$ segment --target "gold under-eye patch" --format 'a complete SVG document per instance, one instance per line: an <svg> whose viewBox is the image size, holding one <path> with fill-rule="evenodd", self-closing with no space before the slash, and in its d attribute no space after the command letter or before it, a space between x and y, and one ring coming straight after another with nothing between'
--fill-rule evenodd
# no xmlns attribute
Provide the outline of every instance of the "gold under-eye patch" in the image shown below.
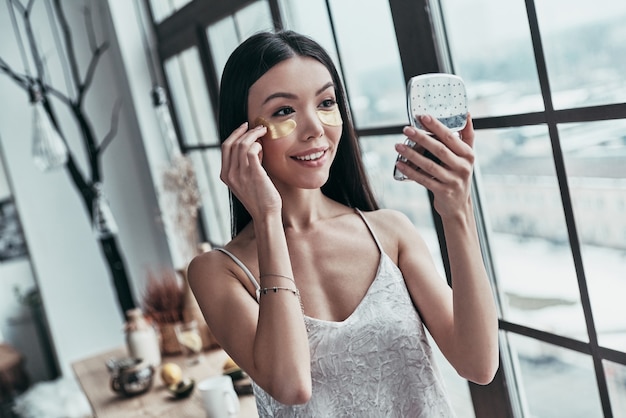
<svg viewBox="0 0 626 418"><path fill-rule="evenodd" d="M288 135L294 131L296 127L296 123L294 119L289 119L279 122L275 123L269 122L261 117L255 118L255 126L263 125L267 128L267 132L266 136L270 139L276 139L281 138Z"/></svg>
<svg viewBox="0 0 626 418"><path fill-rule="evenodd" d="M288 119L280 122L272 123L261 117L257 117L254 122L255 126L264 125L267 129L266 137L270 139L278 139L286 136L293 132L297 125L296 121L293 119ZM341 126L343 123L338 107L332 110L317 110L316 112L320 121L325 125L330 126Z"/></svg>
<svg viewBox="0 0 626 418"><path fill-rule="evenodd" d="M331 110L317 110L318 117L323 124L330 126L341 126L343 122L341 116L339 109L336 107Z"/></svg>

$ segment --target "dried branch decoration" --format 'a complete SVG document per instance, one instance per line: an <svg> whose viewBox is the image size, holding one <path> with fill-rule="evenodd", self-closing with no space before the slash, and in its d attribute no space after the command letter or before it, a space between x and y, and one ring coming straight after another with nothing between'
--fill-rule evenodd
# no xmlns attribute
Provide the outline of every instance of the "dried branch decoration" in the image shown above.
<svg viewBox="0 0 626 418"><path fill-rule="evenodd" d="M77 6L71 2L65 2L61 0L51 0L38 2L34 0L6 0L22 58L24 68L22 73L15 69L15 65L0 57L0 74L6 75L28 94L35 88L41 93L41 104L51 123L63 139L66 139L55 107L61 103L72 115L86 155L87 164L84 169L77 163L73 152L68 146L68 157L65 168L80 197L91 220L94 216L93 207L97 192L97 185L102 184L102 155L117 134L119 118L123 102L119 98L112 109L109 130L103 137L97 134L85 107L88 92L96 76L98 65L110 46L108 41L97 38L90 7L85 6L82 10L85 30L90 56L84 69L79 64L79 53L74 42L75 38L64 8L68 6ZM100 248L110 273L122 314L136 306L133 294L130 287L124 259L120 250L115 234L104 237L98 237ZM41 46L37 41L31 16L40 14L34 10L36 2L44 7L56 45L56 53L60 59L66 84L66 93L53 85L53 81L46 67L46 60ZM18 25L16 15L21 17L22 25ZM33 71L29 68L31 60L34 65ZM24 33L26 42L22 42L22 33ZM91 5L98 3L94 0L90 0Z"/></svg>
<svg viewBox="0 0 626 418"><path fill-rule="evenodd" d="M159 324L179 322L183 320L183 316L185 297L185 290L173 270L164 269L156 273L149 270L145 293L143 299L143 309L146 315Z"/></svg>
<svg viewBox="0 0 626 418"><path fill-rule="evenodd" d="M197 216L197 211L201 203L199 190L196 175L190 158L181 154L173 157L171 166L165 169L163 175L163 182L164 190L168 192L176 195L176 202L180 209L177 217L177 221L181 226L191 218L195 219ZM193 226L195 230L195 221Z"/></svg>
<svg viewBox="0 0 626 418"><path fill-rule="evenodd" d="M171 165L166 168L163 173L163 189L169 199L167 211L176 226L175 233L179 235L184 243L189 247L186 251L189 258L194 255L198 239L197 222L198 210L201 204L201 198L196 175L191 159L187 156L179 153L173 156Z"/></svg>

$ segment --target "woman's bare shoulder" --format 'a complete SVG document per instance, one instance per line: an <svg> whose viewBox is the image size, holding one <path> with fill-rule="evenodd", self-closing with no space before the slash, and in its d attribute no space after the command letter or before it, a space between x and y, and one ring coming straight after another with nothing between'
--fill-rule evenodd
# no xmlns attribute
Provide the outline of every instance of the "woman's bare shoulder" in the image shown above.
<svg viewBox="0 0 626 418"><path fill-rule="evenodd" d="M393 209L380 209L373 211L363 212L365 218L382 245L385 251L391 258L397 262L399 254L401 248L406 245L406 237L417 235L415 227L407 216L401 212Z"/></svg>
<svg viewBox="0 0 626 418"><path fill-rule="evenodd" d="M236 237L221 247L216 247L211 250L200 254L194 257L190 263L189 268L202 270L209 269L214 270L231 269L235 263L230 257L221 250L225 250L241 260L241 254L246 254L250 248L250 245L253 241L253 237L250 237L250 228L245 227Z"/></svg>
<svg viewBox="0 0 626 418"><path fill-rule="evenodd" d="M223 274L228 274L232 269L230 266L231 262L227 255L216 249L205 252L194 257L188 267L188 276L190 283L192 286L200 280L204 281L208 278Z"/></svg>
<svg viewBox="0 0 626 418"><path fill-rule="evenodd" d="M233 259L227 254L219 249L215 249L202 253L193 258L188 268L188 276L191 285L203 283L208 281L213 282L217 281L221 283L224 279L233 278L242 283L247 283L243 280L244 272ZM254 241L249 238L244 230L242 234L238 236L222 247L225 250L239 260L246 266L252 265L254 261L249 254L256 254L254 246Z"/></svg>
<svg viewBox="0 0 626 418"><path fill-rule="evenodd" d="M380 230L392 232L400 232L404 231L408 228L414 229L414 225L406 215L398 210L385 208L367 212L363 212L365 217L372 225L376 230Z"/></svg>

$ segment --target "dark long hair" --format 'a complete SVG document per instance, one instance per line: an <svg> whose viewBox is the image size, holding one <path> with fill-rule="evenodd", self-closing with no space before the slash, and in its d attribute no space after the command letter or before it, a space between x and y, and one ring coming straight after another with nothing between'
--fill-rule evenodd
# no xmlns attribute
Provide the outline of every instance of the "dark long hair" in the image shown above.
<svg viewBox="0 0 626 418"><path fill-rule="evenodd" d="M310 57L322 63L329 71L334 82L337 102L343 122L342 133L335 159L330 169L328 181L321 189L324 194L335 201L366 211L378 209L378 205L372 192L363 166L358 142L347 104L345 92L338 73L329 55L318 43L307 37L292 31L263 32L253 35L237 47L226 63L221 80L219 104L219 133L221 143L239 126L247 120L247 106L249 89L257 80L275 65L294 56ZM240 201L230 191L231 215L231 233L234 238L251 220L251 216Z"/></svg>

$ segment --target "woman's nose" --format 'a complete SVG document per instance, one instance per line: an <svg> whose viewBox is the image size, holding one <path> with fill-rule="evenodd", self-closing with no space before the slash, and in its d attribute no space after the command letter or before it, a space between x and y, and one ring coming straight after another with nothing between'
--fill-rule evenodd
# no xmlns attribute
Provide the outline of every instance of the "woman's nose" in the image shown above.
<svg viewBox="0 0 626 418"><path fill-rule="evenodd" d="M322 136L324 132L324 127L317 113L316 109L311 109L306 112L302 121L298 121L299 124L302 123L304 124L304 128L302 137L306 141L313 139L318 138Z"/></svg>

